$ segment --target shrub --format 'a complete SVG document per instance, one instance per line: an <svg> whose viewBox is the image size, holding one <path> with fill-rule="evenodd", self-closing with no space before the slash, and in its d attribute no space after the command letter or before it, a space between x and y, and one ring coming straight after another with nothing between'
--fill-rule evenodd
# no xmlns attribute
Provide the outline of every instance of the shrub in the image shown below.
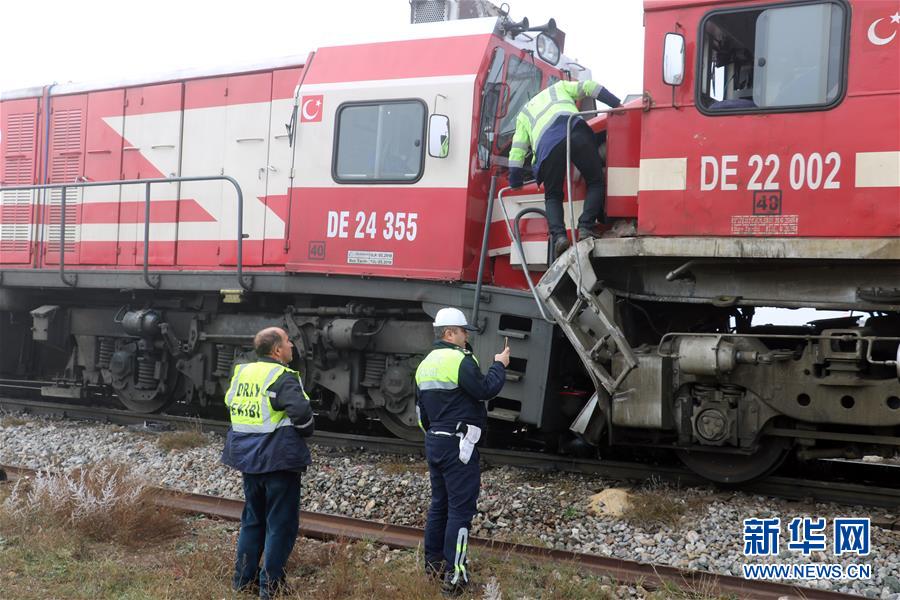
<svg viewBox="0 0 900 600"><path fill-rule="evenodd" d="M182 521L171 509L159 506L153 501L153 492L144 479L122 465L103 465L75 468L60 474L40 472L33 478L22 478L17 480L3 506L11 521L26 533L28 527L63 527L73 529L86 538L98 541L114 541L130 546L159 542L176 536L182 532Z"/></svg>

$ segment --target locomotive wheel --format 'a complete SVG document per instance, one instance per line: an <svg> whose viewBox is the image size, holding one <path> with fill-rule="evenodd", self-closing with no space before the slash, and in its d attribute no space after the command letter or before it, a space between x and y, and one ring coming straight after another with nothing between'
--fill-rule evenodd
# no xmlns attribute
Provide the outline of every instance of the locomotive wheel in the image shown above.
<svg viewBox="0 0 900 600"><path fill-rule="evenodd" d="M678 450L677 453L681 461L692 471L709 480L720 483L735 484L748 482L768 475L780 466L788 455L791 446L790 441L784 438L764 438L756 452L750 455L697 450Z"/></svg>
<svg viewBox="0 0 900 600"><path fill-rule="evenodd" d="M398 415L382 407L375 409L375 413L383 425L393 434L399 438L409 441L424 441L424 435L422 431L414 421L412 425L408 424L403 418L403 414Z"/></svg>
<svg viewBox="0 0 900 600"><path fill-rule="evenodd" d="M155 413L161 411L171 404L174 399L173 393L159 393L154 390L149 393L133 390L123 391L116 393L117 398L125 407L131 411L144 414Z"/></svg>
<svg viewBox="0 0 900 600"><path fill-rule="evenodd" d="M114 391L115 395L124 406L131 411L144 414L161 412L174 402L180 393L180 379L177 371L171 369L167 378L167 385L163 388L160 384L156 389L144 390L138 389L132 385L128 385Z"/></svg>

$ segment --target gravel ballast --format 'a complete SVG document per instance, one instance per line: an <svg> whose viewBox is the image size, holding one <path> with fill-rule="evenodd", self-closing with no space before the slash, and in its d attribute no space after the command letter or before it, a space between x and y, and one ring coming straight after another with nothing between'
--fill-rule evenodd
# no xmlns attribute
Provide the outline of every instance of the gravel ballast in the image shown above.
<svg viewBox="0 0 900 600"><path fill-rule="evenodd" d="M872 579L863 581L805 581L804 586L857 594L870 598L900 600L900 533L872 527L870 555L832 555L831 523L835 517L868 517L881 520L898 519L898 512L864 507L791 501L702 488L679 489L649 485L633 498L660 496L671 506L683 505L668 522L636 522L634 516L617 517L589 512L590 497L607 488L629 486L591 476L540 472L510 467L484 469L477 515L472 526L472 535L730 575L741 576L741 565L769 563L871 564ZM240 474L218 462L223 440L218 434L206 433L206 446L166 452L158 446L158 433L116 426L26 417L0 420L0 464L26 467L59 469L110 461L133 464L157 485L208 495L242 498ZM422 458L371 453L360 450L312 446L314 464L303 476L303 508L423 528L430 495L427 469ZM743 519L781 517L781 553L771 557L744 557ZM808 556L787 548L789 521L806 516L828 519L828 552L813 552Z"/></svg>

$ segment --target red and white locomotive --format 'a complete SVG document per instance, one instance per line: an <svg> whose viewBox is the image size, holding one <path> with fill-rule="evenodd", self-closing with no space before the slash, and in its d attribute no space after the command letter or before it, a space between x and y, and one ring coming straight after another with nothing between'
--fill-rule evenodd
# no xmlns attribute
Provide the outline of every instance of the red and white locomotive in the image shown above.
<svg viewBox="0 0 900 600"><path fill-rule="evenodd" d="M562 56L564 35L553 25L530 29L479 3L474 11L492 16L411 25L403 38L323 48L296 60L147 81L51 86L2 94L0 153L0 378L42 380L44 396L72 398L114 393L131 410L152 412L176 403L217 404L235 361L244 360L253 334L265 325L282 324L297 349L297 365L320 409L333 417L377 416L397 436L415 437L413 371L430 344L432 315L443 305L470 307L483 332L475 341L476 355L490 357L509 336L512 355L507 384L489 414L495 426L553 447L575 435L592 444L656 446L676 451L688 465L711 480L740 481L763 475L795 449L803 458L894 452L900 443L900 8L895 0L806 0L773 3L756 0L645 0L645 92L622 109L586 117L606 152L608 217L635 221L635 235L582 241L558 259L548 255L546 222L529 209L544 203L540 189L504 190L506 160L517 112L532 95L560 78L588 79L591 72ZM767 326L753 322L756 307L841 309L861 315L798 326ZM576 215L584 192L575 176L566 213Z"/></svg>

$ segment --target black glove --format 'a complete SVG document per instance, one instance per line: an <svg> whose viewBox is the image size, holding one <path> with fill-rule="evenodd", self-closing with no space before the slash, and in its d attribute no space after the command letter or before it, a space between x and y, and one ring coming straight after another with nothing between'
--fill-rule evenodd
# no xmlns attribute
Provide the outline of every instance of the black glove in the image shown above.
<svg viewBox="0 0 900 600"><path fill-rule="evenodd" d="M509 171L509 183L510 187L514 189L518 189L522 187L524 183L526 173L524 168L516 167L511 167Z"/></svg>
<svg viewBox="0 0 900 600"><path fill-rule="evenodd" d="M612 108L617 108L621 106L621 102L618 97L617 97L606 89L605 87L601 87L597 95L597 99L604 103Z"/></svg>

